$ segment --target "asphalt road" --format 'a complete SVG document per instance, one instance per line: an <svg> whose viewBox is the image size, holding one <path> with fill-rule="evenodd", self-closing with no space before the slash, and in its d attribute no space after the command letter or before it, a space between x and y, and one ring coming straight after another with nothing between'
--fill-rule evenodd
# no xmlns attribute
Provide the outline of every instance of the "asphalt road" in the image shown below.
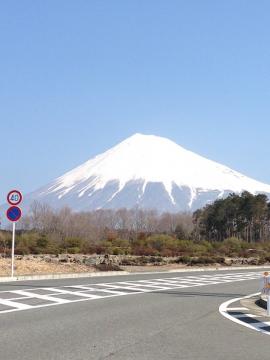
<svg viewBox="0 0 270 360"><path fill-rule="evenodd" d="M125 296L106 297L89 301L74 302L41 308L37 308L0 314L0 360L48 360L129 359L133 360L196 359L245 359L260 360L269 359L269 336L238 325L222 317L218 311L220 304L230 299L247 295L258 291L258 279L193 286L174 289L158 290L151 292L131 293ZM137 275L101 278L18 282L7 284L0 284L0 298L3 291L24 291L37 288L46 289L48 287L59 288L63 286L88 286L92 284L124 282L157 279L165 279L179 277L183 279L194 276L210 275L209 279L224 273L219 271L206 273L181 273ZM247 273L252 271L239 270L238 272ZM227 271L223 274L232 274L236 273Z"/></svg>

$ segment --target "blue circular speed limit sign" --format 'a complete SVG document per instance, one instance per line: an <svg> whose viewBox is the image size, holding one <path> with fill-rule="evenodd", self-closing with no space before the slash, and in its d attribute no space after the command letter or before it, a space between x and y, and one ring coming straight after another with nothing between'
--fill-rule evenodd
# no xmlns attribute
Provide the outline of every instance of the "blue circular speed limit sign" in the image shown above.
<svg viewBox="0 0 270 360"><path fill-rule="evenodd" d="M6 214L9 221L16 222L21 218L22 214L21 209L19 207L15 206L11 206L7 211Z"/></svg>
<svg viewBox="0 0 270 360"><path fill-rule="evenodd" d="M16 190L13 190L9 192L7 196L7 200L10 205L17 205L21 203L22 199L22 193L20 191Z"/></svg>

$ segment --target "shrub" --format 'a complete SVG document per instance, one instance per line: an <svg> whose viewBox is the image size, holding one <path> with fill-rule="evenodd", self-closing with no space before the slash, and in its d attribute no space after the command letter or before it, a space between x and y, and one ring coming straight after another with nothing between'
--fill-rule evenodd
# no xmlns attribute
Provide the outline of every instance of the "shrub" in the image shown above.
<svg viewBox="0 0 270 360"><path fill-rule="evenodd" d="M181 257L177 257L179 258L175 261L176 263L189 264L191 263L191 257L189 256L179 256Z"/></svg>
<svg viewBox="0 0 270 360"><path fill-rule="evenodd" d="M174 256L174 252L172 250L168 249L163 249L160 254L162 255L160 256L166 257L170 257Z"/></svg>
<svg viewBox="0 0 270 360"><path fill-rule="evenodd" d="M190 265L205 265L212 264L216 263L216 259L212 257L204 256L200 257L196 257L192 258L191 259Z"/></svg>
<svg viewBox="0 0 270 360"><path fill-rule="evenodd" d="M188 240L182 240L178 241L178 251L182 253L190 254L194 253L195 248L195 244L192 241Z"/></svg>
<svg viewBox="0 0 270 360"><path fill-rule="evenodd" d="M222 244L221 242L220 250L227 255L234 256L239 256L242 251L248 248L248 244L242 240L234 237L224 240Z"/></svg>
<svg viewBox="0 0 270 360"><path fill-rule="evenodd" d="M37 238L36 243L37 247L39 248L43 248L43 249L47 247L49 242L48 237L47 239L46 235L42 234L44 235L39 235L41 236Z"/></svg>
<svg viewBox="0 0 270 360"><path fill-rule="evenodd" d="M81 252L81 249L78 247L69 247L71 248L67 248L67 253L72 254L77 254Z"/></svg>
<svg viewBox="0 0 270 360"><path fill-rule="evenodd" d="M122 270L118 265L112 264L97 264L99 265L95 265L95 268L100 271L122 271Z"/></svg>
<svg viewBox="0 0 270 360"><path fill-rule="evenodd" d="M156 250L149 247L143 246L137 246L136 248L135 246L132 252L133 255L142 256L151 256L158 255L158 252Z"/></svg>
<svg viewBox="0 0 270 360"><path fill-rule="evenodd" d="M153 235L147 238L146 241L147 245L152 248L160 252L164 249L168 249L173 250L177 248L177 240L174 238L168 235L162 235L164 234L160 235Z"/></svg>

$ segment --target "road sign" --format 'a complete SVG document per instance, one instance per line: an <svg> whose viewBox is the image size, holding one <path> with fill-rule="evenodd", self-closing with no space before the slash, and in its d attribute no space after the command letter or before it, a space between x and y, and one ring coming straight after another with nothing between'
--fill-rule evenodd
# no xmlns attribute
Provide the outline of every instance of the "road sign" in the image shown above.
<svg viewBox="0 0 270 360"><path fill-rule="evenodd" d="M9 221L13 222L17 222L21 217L22 213L20 208L16 206L12 206L7 210L6 215Z"/></svg>
<svg viewBox="0 0 270 360"><path fill-rule="evenodd" d="M10 205L15 205L15 206L20 204L22 200L22 193L20 191L16 190L13 190L9 192L7 196L7 200Z"/></svg>
<svg viewBox="0 0 270 360"><path fill-rule="evenodd" d="M17 190L13 190L8 193L7 198L7 202L12 206L7 210L6 215L8 219L8 220L12 222L12 241L11 260L12 258L11 265L11 276L13 279L14 273L14 262L15 256L14 258L15 248L15 242L16 222L21 218L22 214L21 210L17 205L21 204L22 198L22 193Z"/></svg>

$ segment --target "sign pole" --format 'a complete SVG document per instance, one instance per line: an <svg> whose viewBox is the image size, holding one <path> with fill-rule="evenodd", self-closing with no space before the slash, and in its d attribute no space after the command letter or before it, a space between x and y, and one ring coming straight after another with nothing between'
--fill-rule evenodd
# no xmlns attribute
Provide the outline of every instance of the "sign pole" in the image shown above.
<svg viewBox="0 0 270 360"><path fill-rule="evenodd" d="M16 205L19 205L22 201L23 197L21 192L17 190L12 190L8 193L7 197L7 201L11 207L9 207L6 213L7 219L13 223L12 236L12 240L11 261L11 278L15 277L14 276L14 268L15 240L15 233L16 227L15 225L17 221L21 218L22 214L21 209Z"/></svg>
<svg viewBox="0 0 270 360"><path fill-rule="evenodd" d="M11 261L12 259L11 270L11 276L13 279L14 275L14 260L15 244L15 238L16 222L13 222L12 240L12 252L11 257L12 257Z"/></svg>
<svg viewBox="0 0 270 360"><path fill-rule="evenodd" d="M268 291L267 300L267 316L270 316L270 295Z"/></svg>

